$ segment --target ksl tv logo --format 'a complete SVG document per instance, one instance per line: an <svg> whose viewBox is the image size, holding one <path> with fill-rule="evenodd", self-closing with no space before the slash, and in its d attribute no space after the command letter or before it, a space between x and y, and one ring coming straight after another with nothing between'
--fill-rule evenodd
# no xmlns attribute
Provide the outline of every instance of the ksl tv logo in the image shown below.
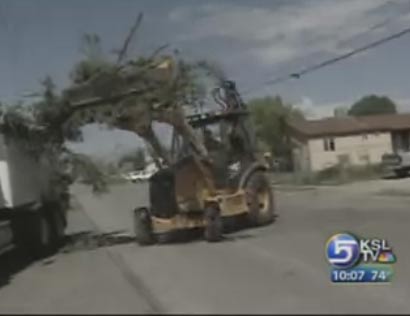
<svg viewBox="0 0 410 316"><path fill-rule="evenodd" d="M371 239L362 239L350 233L339 233L330 237L326 244L326 254L328 262L335 268L344 269L349 269L362 263L375 264L392 264L396 262L396 258L386 239L373 238Z"/></svg>

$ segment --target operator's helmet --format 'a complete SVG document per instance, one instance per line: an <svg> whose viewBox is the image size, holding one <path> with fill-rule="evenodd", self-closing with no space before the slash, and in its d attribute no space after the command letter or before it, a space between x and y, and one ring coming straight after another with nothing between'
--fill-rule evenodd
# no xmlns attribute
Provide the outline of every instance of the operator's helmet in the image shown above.
<svg viewBox="0 0 410 316"><path fill-rule="evenodd" d="M236 85L235 81L227 80L223 82L222 86L225 93L225 102L227 103L228 107L228 108L232 108L237 109L243 107L243 102L236 89Z"/></svg>
<svg viewBox="0 0 410 316"><path fill-rule="evenodd" d="M225 80L227 81L224 81L222 85L224 89L229 90L234 90L236 89L236 85L234 81L229 80Z"/></svg>

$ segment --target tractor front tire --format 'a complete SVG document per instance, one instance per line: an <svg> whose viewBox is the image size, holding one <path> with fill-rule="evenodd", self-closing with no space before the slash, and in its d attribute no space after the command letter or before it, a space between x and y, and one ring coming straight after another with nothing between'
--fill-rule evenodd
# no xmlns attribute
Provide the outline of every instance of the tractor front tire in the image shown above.
<svg viewBox="0 0 410 316"><path fill-rule="evenodd" d="M259 226L271 223L275 219L274 208L274 202L272 190L268 179L265 173L261 171L255 171L250 177L246 183L245 189L246 193L246 199L248 207L248 218L251 225L255 226Z"/></svg>
<svg viewBox="0 0 410 316"><path fill-rule="evenodd" d="M136 240L138 244L142 246L154 244L156 240L155 236L152 230L152 226L151 215L147 208L141 207L143 208L138 208L134 210L134 227Z"/></svg>
<svg viewBox="0 0 410 316"><path fill-rule="evenodd" d="M41 259L50 256L53 252L53 243L52 224L48 215L45 209L41 209L36 212L30 213L25 219L28 221L24 224L28 225L24 234L24 245L28 253L32 255L33 258L37 259Z"/></svg>
<svg viewBox="0 0 410 316"><path fill-rule="evenodd" d="M205 238L208 242L216 242L222 240L223 230L222 220L219 207L218 205L211 204L206 207L204 211L205 225L205 230L204 234Z"/></svg>
<svg viewBox="0 0 410 316"><path fill-rule="evenodd" d="M65 227L66 229L65 220L65 215L63 211L57 210L53 210L55 211L50 211L50 213L49 217L52 224L52 241L54 250L58 251L57 250L64 245L65 239Z"/></svg>
<svg viewBox="0 0 410 316"><path fill-rule="evenodd" d="M67 220L65 211L65 207L67 207L60 202L50 202L44 205L45 213L51 229L51 237L52 249L56 252L59 248L63 246L65 241L65 231L67 224Z"/></svg>

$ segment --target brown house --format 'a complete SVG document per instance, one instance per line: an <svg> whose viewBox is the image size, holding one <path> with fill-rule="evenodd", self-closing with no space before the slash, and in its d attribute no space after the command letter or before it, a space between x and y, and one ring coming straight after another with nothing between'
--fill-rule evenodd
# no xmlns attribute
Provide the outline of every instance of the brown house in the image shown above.
<svg viewBox="0 0 410 316"><path fill-rule="evenodd" d="M401 151L410 151L410 113L404 114L395 114L364 116L360 117L328 118L317 120L295 120L287 122L290 130L291 140L294 146L293 153L293 159L296 170L318 171L337 164L342 163L353 165L358 165L375 164L380 163L383 154Z"/></svg>

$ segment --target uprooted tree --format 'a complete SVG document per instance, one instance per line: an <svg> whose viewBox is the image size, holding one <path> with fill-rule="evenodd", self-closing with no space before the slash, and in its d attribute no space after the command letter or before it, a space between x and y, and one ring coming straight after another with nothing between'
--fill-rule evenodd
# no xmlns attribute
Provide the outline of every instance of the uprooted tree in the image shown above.
<svg viewBox="0 0 410 316"><path fill-rule="evenodd" d="M86 172L97 190L105 187L100 173L85 156L72 153L66 146L66 141L78 141L82 139L81 126L92 123L103 123L115 128L133 132L146 141L151 154L159 166L171 163L168 153L163 149L154 132L152 123L155 121L170 124L177 132L185 137L199 156L207 157L207 150L196 137L186 120L183 110L184 106L194 106L201 102L203 90L198 80L198 73L209 75L214 70L205 62L187 63L176 54L162 54L166 46L161 47L148 56L140 56L133 58L126 58L128 46L142 19L142 15L139 15L117 56L116 61L102 55L100 38L95 35L85 35L83 41L84 59L75 65L70 75L71 85L58 94L52 81L47 77L43 82L43 89L39 101L27 106L13 106L2 111L1 132L14 134L27 141L27 146L34 152L47 155L55 166L55 170L64 170L68 165L71 169L71 174L75 175Z"/></svg>

